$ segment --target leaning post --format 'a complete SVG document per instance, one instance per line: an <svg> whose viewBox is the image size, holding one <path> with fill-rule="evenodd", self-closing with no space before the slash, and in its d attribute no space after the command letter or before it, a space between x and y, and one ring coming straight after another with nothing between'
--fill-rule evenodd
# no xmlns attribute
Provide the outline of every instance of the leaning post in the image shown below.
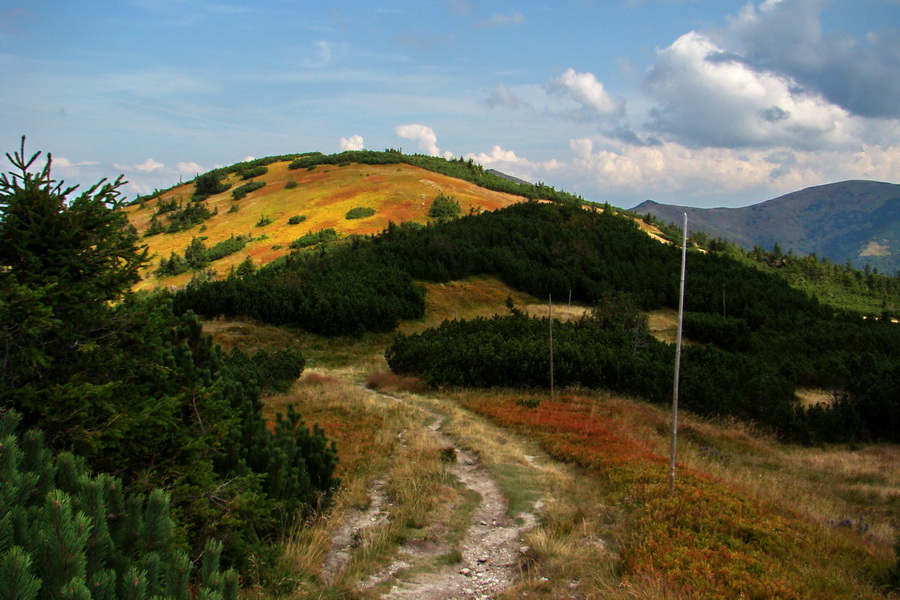
<svg viewBox="0 0 900 600"><path fill-rule="evenodd" d="M687 214L684 212L684 221L681 270L679 300L679 304L674 377L672 411L670 460L669 489L669 494L674 496L675 490L676 462L677 448L678 410L680 373L684 304L684 297L686 266L687 228Z"/></svg>

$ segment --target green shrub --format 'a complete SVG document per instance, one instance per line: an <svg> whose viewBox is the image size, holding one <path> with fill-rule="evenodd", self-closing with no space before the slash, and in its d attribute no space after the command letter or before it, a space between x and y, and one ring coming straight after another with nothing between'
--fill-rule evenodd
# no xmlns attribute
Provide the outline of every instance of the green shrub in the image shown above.
<svg viewBox="0 0 900 600"><path fill-rule="evenodd" d="M227 210L227 214L230 214L235 213L239 211L239 205L237 204L232 204L228 211Z"/></svg>
<svg viewBox="0 0 900 600"><path fill-rule="evenodd" d="M207 256L210 263L230 255L243 249L250 240L244 236L232 237L216 244L207 251Z"/></svg>
<svg viewBox="0 0 900 600"><path fill-rule="evenodd" d="M213 195L227 191L232 185L220 182L225 173L215 170L200 176L195 179L195 190L193 194L193 201L198 202L204 200Z"/></svg>
<svg viewBox="0 0 900 600"><path fill-rule="evenodd" d="M178 275L188 270L188 266L182 257L178 254L172 251L168 259L162 258L155 273L159 277L166 277Z"/></svg>
<svg viewBox="0 0 900 600"><path fill-rule="evenodd" d="M122 598L121 591L144 590L145 595L127 597L190 598L192 591L202 597L236 598L238 576L234 571L222 573L218 565L223 544L211 539L207 541L201 568L197 571L189 557L179 546L178 525L171 515L169 495L158 490L145 494L129 492L120 479L104 474L93 475L83 459L65 451L55 458L44 444L44 433L37 429L19 435L14 434L21 417L16 411L3 411L0 415L0 478L4 483L0 497L0 525L3 543L0 547L0 579L10 598L36 598L39 590L44 592L39 598Z"/></svg>
<svg viewBox="0 0 900 600"><path fill-rule="evenodd" d="M173 198L168 200L162 199L159 200L156 207L155 215L161 215L166 213L171 212L179 208L178 202Z"/></svg>
<svg viewBox="0 0 900 600"><path fill-rule="evenodd" d="M297 187L298 183L294 180L289 180L285 185L285 189L293 189Z"/></svg>
<svg viewBox="0 0 900 600"><path fill-rule="evenodd" d="M162 222L162 221L156 218L156 214L151 217L150 227L144 232L144 237L148 237L166 232L166 226Z"/></svg>
<svg viewBox="0 0 900 600"><path fill-rule="evenodd" d="M354 219L365 218L373 215L377 212L374 208L368 207L355 207L349 211L345 214L345 218L349 220Z"/></svg>
<svg viewBox="0 0 900 600"><path fill-rule="evenodd" d="M243 171L239 173L242 180L247 180L268 173L268 169L265 165L260 165Z"/></svg>
<svg viewBox="0 0 900 600"><path fill-rule="evenodd" d="M253 181L238 187L232 191L232 196L235 201L242 199L248 194L265 186L266 182Z"/></svg>
<svg viewBox="0 0 900 600"><path fill-rule="evenodd" d="M190 202L186 206L167 215L169 223L165 230L166 233L174 233L186 230L209 219L217 214L217 208L210 211L203 202Z"/></svg>
<svg viewBox="0 0 900 600"><path fill-rule="evenodd" d="M306 215L296 215L289 218L288 223L290 225L294 225L299 224L306 220L307 219Z"/></svg>
<svg viewBox="0 0 900 600"><path fill-rule="evenodd" d="M258 227L263 227L268 225L272 223L273 222L271 218L269 216L265 215L261 215L258 221L255 226Z"/></svg>
<svg viewBox="0 0 900 600"><path fill-rule="evenodd" d="M427 216L440 220L452 219L458 216L461 212L461 208L458 202L451 196L441 193L433 200Z"/></svg>
<svg viewBox="0 0 900 600"><path fill-rule="evenodd" d="M322 243L327 243L336 240L339 236L333 228L328 228L317 231L316 233L310 232L298 238L291 243L290 247L293 249L300 249L316 245Z"/></svg>

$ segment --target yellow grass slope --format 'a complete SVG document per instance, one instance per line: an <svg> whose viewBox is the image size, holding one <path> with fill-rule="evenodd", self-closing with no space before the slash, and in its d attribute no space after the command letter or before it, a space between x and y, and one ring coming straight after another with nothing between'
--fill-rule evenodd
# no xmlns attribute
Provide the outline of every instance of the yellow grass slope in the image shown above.
<svg viewBox="0 0 900 600"><path fill-rule="evenodd" d="M468 182L404 164L386 165L351 164L347 166L321 165L312 170L290 170L287 161L268 165L268 173L253 179L267 184L235 203L231 191L243 183L236 174L229 175L223 182L232 184L231 190L209 197L207 207L219 212L203 224L175 234L160 234L144 238L152 258L137 289L151 289L158 286L182 286L191 278L191 272L159 280L154 273L161 258L168 258L171 252L182 254L193 237L204 236L207 248L234 235L241 235L266 238L252 242L242 251L215 262L210 266L220 275L226 274L249 255L259 267L290 252L289 244L303 234L333 227L340 235L379 233L392 221L398 223L409 221L425 223L431 202L440 193L454 197L464 212L493 210L523 201L523 197L485 189ZM125 209L129 219L141 235L147 230L158 203L162 200L189 201L194 190L193 184L185 184L143 204L131 206ZM370 207L377 212L371 217L347 220L346 212L357 207ZM298 215L306 216L299 225L288 225L288 218ZM270 218L271 224L261 227L256 226L262 217ZM286 188L289 181L296 181L296 187ZM236 204L237 212L228 212Z"/></svg>

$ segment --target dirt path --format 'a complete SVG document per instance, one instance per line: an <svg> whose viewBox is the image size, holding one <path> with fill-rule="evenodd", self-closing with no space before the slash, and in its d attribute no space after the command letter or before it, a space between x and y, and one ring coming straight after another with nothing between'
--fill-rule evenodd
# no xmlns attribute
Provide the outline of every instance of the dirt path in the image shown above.
<svg viewBox="0 0 900 600"><path fill-rule="evenodd" d="M451 474L467 489L477 494L481 499L472 514L469 526L458 548L462 559L454 565L435 566L435 559L446 554L450 548L447 542L424 546L420 543L410 542L400 547L395 559L389 566L372 576L362 586L364 590L389 581L393 585L381 597L387 600L416 599L441 600L468 598L492 598L512 584L518 574L518 560L524 550L523 534L536 524L536 516L532 513L522 513L516 521L507 516L507 502L500 490L476 454L460 447L448 436L440 431L445 417L417 403L417 407L434 419L428 427L430 433L442 447L455 449L455 460L450 467ZM387 479L375 481L371 493L372 501L368 510L351 513L332 541L332 549L326 557L322 571L327 579L333 578L347 561L361 530L378 524L387 518L387 501L382 490ZM371 391L395 402L409 402L404 399ZM407 576L403 572L416 567L415 572Z"/></svg>

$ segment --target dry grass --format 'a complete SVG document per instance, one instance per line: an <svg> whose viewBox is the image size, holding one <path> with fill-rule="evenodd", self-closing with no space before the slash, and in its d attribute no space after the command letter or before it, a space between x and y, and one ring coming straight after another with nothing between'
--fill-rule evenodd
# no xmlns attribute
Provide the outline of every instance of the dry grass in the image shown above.
<svg viewBox="0 0 900 600"><path fill-rule="evenodd" d="M472 319L478 317L488 317L499 314L509 314L505 304L507 297L511 297L517 306L525 305L537 302L535 298L527 294L516 291L495 277L483 275L445 283L422 283L426 291L425 317L419 320L405 322L400 325L399 331L406 334L420 331L426 328L438 326L446 319Z"/></svg>
<svg viewBox="0 0 900 600"><path fill-rule="evenodd" d="M564 389L557 403L549 403L545 392L510 390L447 392L428 399L408 392L414 384L387 374L380 354L389 336L367 336L361 340L329 340L241 323L212 322L218 340L261 347L298 342L314 364L288 394L267 398L266 416L295 403L307 420L319 422L338 443L343 483L332 510L296 532L286 547L286 563L296 576L296 598L375 596L376 591L359 591L359 583L388 562L402 540L417 537L424 541L463 526L454 510L469 501L452 485L439 458L440 448L422 432L423 414L407 404L380 398L353 385L369 377L376 387L401 391L403 398L448 416L444 430L463 447L476 451L509 500L511 516L540 506L541 522L527 537L528 552L520 581L502 597L556 598L563 597L630 599L705 597L685 590L683 577L676 586L665 572L648 568L647 556L674 556L684 551L664 526L670 519L699 519L715 539L730 541L729 533L716 530L716 510L760 511L750 527L769 538L771 557L748 555L749 566L779 572L757 574L756 591L769 589L773 597L846 597L875 598L876 571L890 562L900 516L900 448L893 446L810 448L786 446L754 428L732 420L709 420L681 414L679 450L680 503L668 504L660 494L668 449L669 413L663 408L611 395ZM337 582L324 583L318 571L334 530L350 509L366 507L373 480L386 477L393 502L391 525L367 532L364 543ZM602 424L607 439L602 449L540 429L513 432L468 409L498 405L509 406L505 414L527 410L514 404L520 397L543 401L533 414L546 414L545 429L554 422L545 408L583 403L585 408L573 425ZM453 296L473 298L469 310L482 311L502 305L506 295L501 284L467 281L444 296L449 311ZM618 462L565 464L586 451L606 461L627 453L642 460L624 470ZM707 576L745 578L747 573L710 571ZM653 554L646 540L675 545ZM340 356L330 367L329 351ZM860 534L858 523L867 523L869 530ZM852 519L852 528L835 525Z"/></svg>
<svg viewBox="0 0 900 600"><path fill-rule="evenodd" d="M816 389L797 389L795 394L803 407L810 407L819 404L823 404L828 405L834 403L834 394L826 390Z"/></svg>
<svg viewBox="0 0 900 600"><path fill-rule="evenodd" d="M397 375L390 372L382 371L377 371L370 374L366 381L366 386L371 389L375 390L393 392L406 392L419 393L423 391L424 387L420 379L416 377L404 376Z"/></svg>
<svg viewBox="0 0 900 600"><path fill-rule="evenodd" d="M412 537L428 540L453 527L453 508L469 501L456 488L440 455L441 447L423 425L427 415L409 404L388 399L360 389L354 382L357 369L332 370L316 368L294 385L290 392L265 398L264 416L271 418L291 404L298 408L307 421L319 423L337 444L340 460L338 471L342 484L329 511L296 529L284 545L284 569L292 574L293 598L348 597L364 598L374 593L363 589L363 582L391 562L399 545ZM364 510L370 503L372 485L377 478L386 480L383 488L389 497L388 517L382 524L361 530L358 547L353 549L350 560L332 581L323 581L321 572L322 562L331 545L333 534L352 510ZM267 597L263 592L257 591L257 597Z"/></svg>
<svg viewBox="0 0 900 600"><path fill-rule="evenodd" d="M891 561L897 514L897 448L874 447L855 452L842 449L813 450L784 446L748 427L730 421L716 422L683 415L679 448L679 492L673 500L665 494L668 413L642 402L606 396L586 398L584 393L562 394L558 402L543 401L538 409L526 409L513 402L522 392L459 393L460 402L540 441L554 456L577 461L588 469L582 478L592 481L610 508L595 507L604 518L583 519L581 527L571 527L586 495L557 484L552 489L556 505L549 505L541 528L532 534L534 573L507 595L513 597L525 590L537 597L561 597L560 581L566 581L584 598L696 598L747 591L767 597L802 598L836 597L875 598L880 573ZM566 536L579 529L582 539L603 539L608 556L587 561L574 550L579 545ZM880 515L883 531L873 524L869 532L829 524L861 513ZM747 544L744 534L761 540L761 547ZM610 557L621 552L622 562Z"/></svg>

